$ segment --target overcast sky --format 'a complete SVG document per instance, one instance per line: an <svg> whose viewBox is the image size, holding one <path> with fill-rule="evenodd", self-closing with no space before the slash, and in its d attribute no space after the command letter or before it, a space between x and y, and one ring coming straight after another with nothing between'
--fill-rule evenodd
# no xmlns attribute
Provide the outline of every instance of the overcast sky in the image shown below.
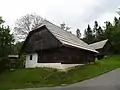
<svg viewBox="0 0 120 90"><path fill-rule="evenodd" d="M75 33L76 29L78 28L83 32L85 28L86 28L88 24L90 24L92 25L96 19L102 26L105 20L106 21L113 21L114 16L117 16L116 11L119 6L120 6L120 0L0 0L0 14L9 26L14 27L14 24L17 18L19 18L24 15L30 13L35 13L48 20L58 25L64 22L69 26L70 26L73 33Z"/></svg>

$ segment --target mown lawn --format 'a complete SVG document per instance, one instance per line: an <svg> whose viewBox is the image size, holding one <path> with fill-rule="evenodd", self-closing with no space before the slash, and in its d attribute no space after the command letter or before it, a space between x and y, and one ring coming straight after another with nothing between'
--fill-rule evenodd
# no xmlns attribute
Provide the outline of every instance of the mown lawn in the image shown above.
<svg viewBox="0 0 120 90"><path fill-rule="evenodd" d="M0 90L14 89L21 88L30 88L48 86L53 86L64 85L71 84L77 82L82 81L86 79L94 77L104 73L120 67L120 55L116 55L108 57L107 58L100 61L96 61L96 63L91 65L87 65L76 67L66 72L58 71L56 69L44 68L28 69L20 69L13 71L6 72L1 75L0 76Z"/></svg>

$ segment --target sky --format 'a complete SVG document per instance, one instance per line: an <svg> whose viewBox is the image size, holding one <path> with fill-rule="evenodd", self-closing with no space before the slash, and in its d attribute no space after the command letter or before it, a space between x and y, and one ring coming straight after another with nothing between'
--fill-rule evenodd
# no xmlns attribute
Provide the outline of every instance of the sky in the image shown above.
<svg viewBox="0 0 120 90"><path fill-rule="evenodd" d="M71 27L71 29L70 29L74 34L76 33L76 29L80 29L83 34L85 27L86 29L88 24L91 24L89 25L93 26L95 20L96 21L97 20L99 24L103 26L105 21L110 21L112 22L114 18L114 16L117 16L118 18L118 14L116 12L117 9L120 5L120 0L0 0L1 5L0 6L0 14L6 22L6 24L13 28L15 23L16 19L19 19L20 17L25 15L29 13L35 13L48 20L57 25L59 25L64 22L65 22L67 26Z"/></svg>

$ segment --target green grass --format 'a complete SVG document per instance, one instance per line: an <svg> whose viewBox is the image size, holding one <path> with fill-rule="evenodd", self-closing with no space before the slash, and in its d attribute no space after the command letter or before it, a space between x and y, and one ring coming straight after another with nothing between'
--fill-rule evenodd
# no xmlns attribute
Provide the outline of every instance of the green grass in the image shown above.
<svg viewBox="0 0 120 90"><path fill-rule="evenodd" d="M120 67L120 55L114 55L100 61L96 61L96 63L91 65L85 65L80 67L80 66L74 68L66 72L58 71L55 69L44 68L28 69L20 69L13 71L6 72L1 75L0 76L0 90L14 89L21 88L30 88L48 86L56 86L66 84L71 84L77 82L82 81L86 79L94 77L104 73Z"/></svg>

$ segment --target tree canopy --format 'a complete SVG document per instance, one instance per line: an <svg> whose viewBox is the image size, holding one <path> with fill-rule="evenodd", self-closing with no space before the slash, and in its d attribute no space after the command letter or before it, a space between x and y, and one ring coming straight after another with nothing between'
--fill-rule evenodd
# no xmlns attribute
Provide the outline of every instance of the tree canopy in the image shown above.
<svg viewBox="0 0 120 90"><path fill-rule="evenodd" d="M39 27L42 23L43 22L43 18L36 14L28 14L24 16L23 16L19 19L16 20L14 30L14 34L15 38L19 41L21 40L25 40L25 39L30 31L35 29Z"/></svg>
<svg viewBox="0 0 120 90"><path fill-rule="evenodd" d="M8 58L7 60L8 55L12 53L12 48L11 48L13 44L14 40L14 38L12 34L10 34L10 29L7 25L7 27L3 25L5 24L2 24L5 22L1 19L3 18L0 18L0 73L2 69L3 71L4 69L5 68L8 61Z"/></svg>
<svg viewBox="0 0 120 90"><path fill-rule="evenodd" d="M105 22L105 25L103 29L100 25L99 25L97 21L95 21L93 29L92 30L89 24L87 28L86 30L85 28L83 40L87 43L89 44L95 42L107 39L109 39L109 40L119 53L120 51L120 17L116 18L118 17L114 17L114 22L112 23L108 21Z"/></svg>
<svg viewBox="0 0 120 90"><path fill-rule="evenodd" d="M86 30L85 28L84 35L84 36L83 40L89 44L94 42L94 36L93 31L90 26L89 24Z"/></svg>

